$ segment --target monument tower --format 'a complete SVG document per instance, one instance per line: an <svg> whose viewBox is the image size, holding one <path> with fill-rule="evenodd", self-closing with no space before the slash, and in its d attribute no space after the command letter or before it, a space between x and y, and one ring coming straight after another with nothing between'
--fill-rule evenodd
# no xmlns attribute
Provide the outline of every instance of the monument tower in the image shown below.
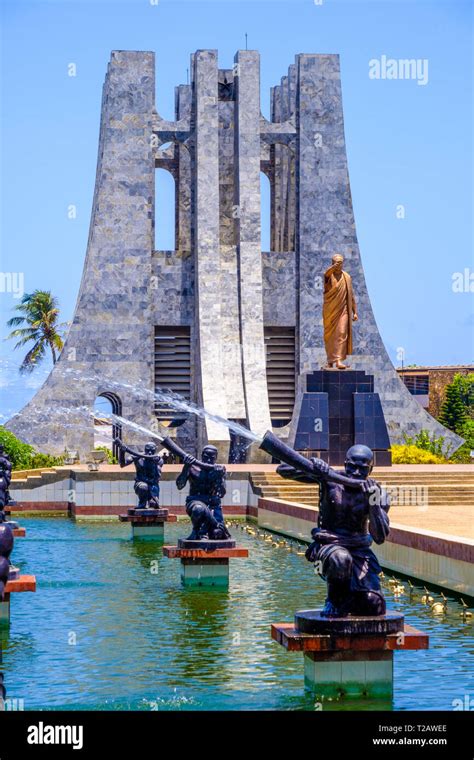
<svg viewBox="0 0 474 760"><path fill-rule="evenodd" d="M25 408L7 424L8 428L41 450L59 454L68 445L83 454L94 447L93 407L97 395L108 397L117 413L145 427L168 425L187 450L209 442L219 447L222 462L237 445L227 429L211 420L176 414L153 398L155 389L169 389L219 415L242 423L261 435L269 428L285 439L293 437L306 374L319 371L326 361L323 337L323 275L334 253L342 254L357 296L359 320L354 327L351 369L372 375L392 443L425 428L458 446L461 440L422 410L397 376L378 331L366 287L355 230L345 145L338 55L299 54L271 95L271 122L260 114L259 52L238 51L232 69L219 69L217 50L199 50L191 56L191 83L175 88L176 120L167 122L156 112L154 56L153 52L113 51L104 84L96 180L86 258L76 309L63 352L44 385ZM176 181L175 251L154 250L155 200L155 170L167 169ZM261 251L260 171L268 177L271 189L271 252ZM133 431L127 430L127 441L134 443ZM251 448L249 458L259 455Z"/></svg>

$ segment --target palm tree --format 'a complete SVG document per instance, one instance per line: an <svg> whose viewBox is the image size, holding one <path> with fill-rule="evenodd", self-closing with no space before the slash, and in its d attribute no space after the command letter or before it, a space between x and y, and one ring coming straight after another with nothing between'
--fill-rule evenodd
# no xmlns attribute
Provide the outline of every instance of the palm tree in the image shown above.
<svg viewBox="0 0 474 760"><path fill-rule="evenodd" d="M53 365L57 360L58 356L63 347L63 340L58 330L60 326L57 321L59 312L57 299L52 296L50 291L35 290L33 293L24 295L15 310L21 312L21 316L16 316L7 321L7 327L16 327L6 339L19 338L14 348L16 349L32 341L35 343L25 356L19 369L20 373L32 372L45 355L48 346L51 350ZM21 325L28 325L25 327L18 327Z"/></svg>

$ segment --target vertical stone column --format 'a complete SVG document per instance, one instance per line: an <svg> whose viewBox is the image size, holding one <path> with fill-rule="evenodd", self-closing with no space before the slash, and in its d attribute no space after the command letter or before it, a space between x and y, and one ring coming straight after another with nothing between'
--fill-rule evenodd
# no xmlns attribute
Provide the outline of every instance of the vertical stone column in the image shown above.
<svg viewBox="0 0 474 760"><path fill-rule="evenodd" d="M241 343L239 311L240 307L239 300L238 250L236 243L236 228L234 216L235 192L234 186L235 178L234 162L235 158L235 139L234 135L235 121L234 79L232 70L219 70L219 81L220 85L218 109L219 121L219 201L220 223L220 281L222 358L226 396L227 417L231 419L246 420L246 409L242 368Z"/></svg>
<svg viewBox="0 0 474 760"><path fill-rule="evenodd" d="M176 247L178 251L191 251L191 157L187 146L175 142L175 154L177 158L176 201ZM190 85L180 85L176 90L176 112L177 120L190 118L192 98Z"/></svg>
<svg viewBox="0 0 474 760"><path fill-rule="evenodd" d="M321 180L320 171L321 149L315 141L324 100L321 90L321 77L323 70L334 69L333 56L299 55L298 60L297 128L297 157L296 161L297 183L297 212L298 290L299 296L298 313L300 358L299 373L319 369L325 358L323 339L322 314L322 288L321 279L324 263L331 254L331 242L325 238L325 230L321 229L321 214L325 212L321 207Z"/></svg>
<svg viewBox="0 0 474 760"><path fill-rule="evenodd" d="M289 251L288 238L288 225L289 205L290 183L290 160L288 146L280 146L282 160L281 161L281 177L283 204L281 226L281 251ZM286 75L281 78L280 90L281 108L281 121L286 121L289 116L289 103L288 80Z"/></svg>
<svg viewBox="0 0 474 760"><path fill-rule="evenodd" d="M195 276L196 288L196 332L199 359L196 368L198 383L198 391L204 407L211 412L226 418L226 400L222 356L220 281L219 174L218 109L218 81L217 50L196 51L193 58L195 98L194 171ZM205 438L219 448L219 457L227 461L228 455L229 435L227 429L207 418L205 424Z"/></svg>
<svg viewBox="0 0 474 760"><path fill-rule="evenodd" d="M287 218L288 222L287 239L287 251L295 251L295 163L294 146L288 146L288 194L287 201L288 209ZM294 63L288 67L288 78L287 82L288 92L288 110L286 116L287 120L295 113L296 103L297 69Z"/></svg>
<svg viewBox="0 0 474 760"><path fill-rule="evenodd" d="M277 182L277 160L276 145L269 145L269 158L272 170L270 183L271 191L271 195L270 200L271 206L270 210L271 214L270 245L270 251L277 251L277 225L276 223L278 203L277 198L278 193ZM275 87L271 87L270 92L270 120L275 122L275 104L276 100Z"/></svg>
<svg viewBox="0 0 474 760"><path fill-rule="evenodd" d="M239 266L240 298L240 318L243 372L248 424L254 432L263 435L271 426L266 377L266 366L263 321L260 199L260 104L259 81L259 54L255 51L239 51L236 56L237 70L237 89L235 143L236 193ZM253 456L259 456L256 451Z"/></svg>
<svg viewBox="0 0 474 760"><path fill-rule="evenodd" d="M282 244L283 232L284 204L283 179L283 146L277 143L271 146L274 159L274 176L272 220L272 251L279 252L283 250ZM277 123L282 121L281 100L281 86L278 85L272 88L272 98L271 121Z"/></svg>

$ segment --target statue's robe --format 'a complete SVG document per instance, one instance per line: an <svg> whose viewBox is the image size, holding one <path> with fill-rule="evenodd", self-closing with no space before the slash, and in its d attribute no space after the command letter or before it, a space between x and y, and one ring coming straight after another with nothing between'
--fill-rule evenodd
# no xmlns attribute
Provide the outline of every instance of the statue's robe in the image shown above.
<svg viewBox="0 0 474 760"><path fill-rule="evenodd" d="M324 287L323 319L324 329L324 339L328 363L344 360L348 354L352 354L353 347L352 338L352 318L355 311L355 302L350 274L343 271L339 280L332 274L325 274Z"/></svg>

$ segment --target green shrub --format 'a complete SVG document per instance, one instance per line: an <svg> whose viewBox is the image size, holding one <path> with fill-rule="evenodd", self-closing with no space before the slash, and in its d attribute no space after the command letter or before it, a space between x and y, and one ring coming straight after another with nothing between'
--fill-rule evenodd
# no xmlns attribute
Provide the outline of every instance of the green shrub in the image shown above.
<svg viewBox="0 0 474 760"><path fill-rule="evenodd" d="M427 430L421 430L416 436L410 437L404 434L404 445L414 447L421 449L441 458L445 459L448 457L452 447L450 444L446 444L445 439L442 435L437 438L433 434L432 438Z"/></svg>
<svg viewBox="0 0 474 760"><path fill-rule="evenodd" d="M35 452L32 456L30 462L29 469L48 468L57 466L61 466L65 463L63 457L59 457L47 454Z"/></svg>
<svg viewBox="0 0 474 760"><path fill-rule="evenodd" d="M446 386L445 396L438 419L443 424L447 427L462 436L462 430L467 421L474 418L474 372L467 375L462 375L458 373L454 377L451 383Z"/></svg>
<svg viewBox="0 0 474 760"><path fill-rule="evenodd" d="M35 453L34 448L18 439L14 434L7 430L4 426L0 426L0 443L4 446L5 452L11 461L13 470L22 469L29 469L32 455Z"/></svg>
<svg viewBox="0 0 474 760"><path fill-rule="evenodd" d="M97 451L103 451L106 453L107 457L107 463L110 464L116 464L118 463L118 459L113 454L113 453L108 447L104 446L96 446L95 449Z"/></svg>
<svg viewBox="0 0 474 760"><path fill-rule="evenodd" d="M467 445L468 444L464 444L458 448L456 452L450 457L449 461L453 463L460 464L472 464L474 460L471 456L472 447Z"/></svg>
<svg viewBox="0 0 474 760"><path fill-rule="evenodd" d="M474 451L474 420L468 419L460 429L458 434L465 439L465 443L450 457L450 461L457 463L471 463L474 461L471 457L471 451Z"/></svg>
<svg viewBox="0 0 474 760"><path fill-rule="evenodd" d="M392 445L391 447L393 464L446 464L447 460L442 456L437 455L427 450L411 444L406 445Z"/></svg>

